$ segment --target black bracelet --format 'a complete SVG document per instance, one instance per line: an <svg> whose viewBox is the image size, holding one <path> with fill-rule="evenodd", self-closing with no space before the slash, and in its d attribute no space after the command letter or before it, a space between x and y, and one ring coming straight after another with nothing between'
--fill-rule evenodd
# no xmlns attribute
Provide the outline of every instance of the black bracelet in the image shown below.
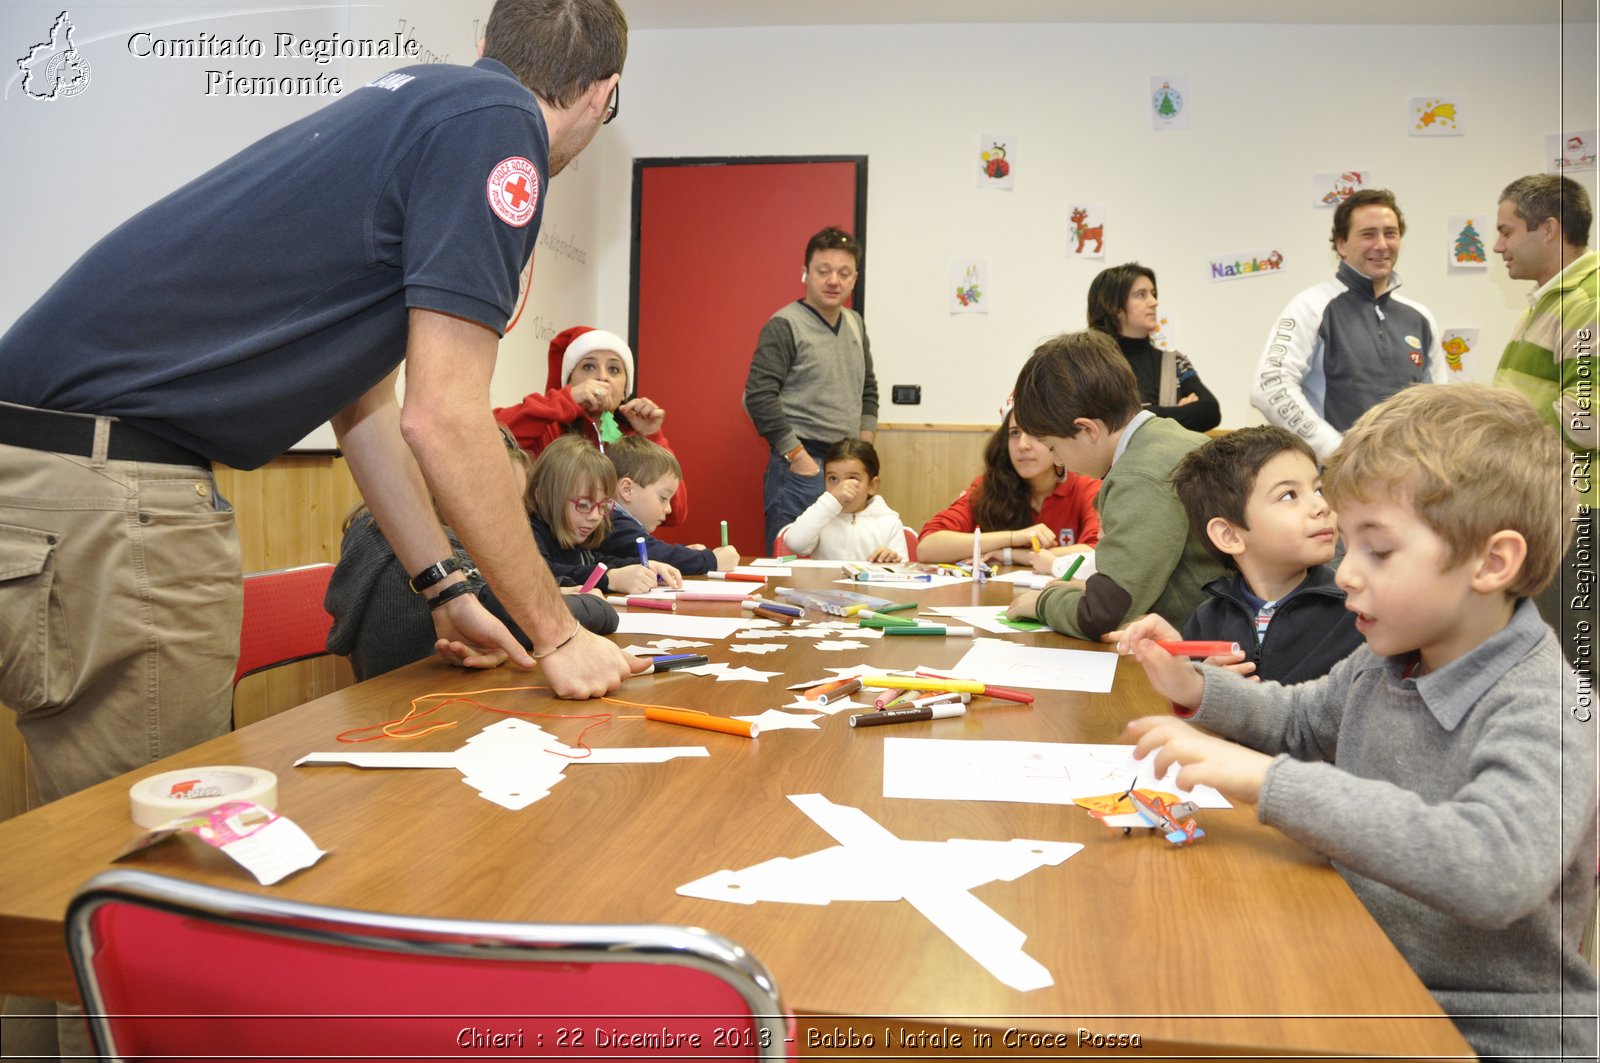
<svg viewBox="0 0 1600 1063"><path fill-rule="evenodd" d="M413 592L420 594L429 587L433 586L451 574L460 571L462 566L458 558L452 555L448 558L424 569L409 581L409 585Z"/></svg>
<svg viewBox="0 0 1600 1063"><path fill-rule="evenodd" d="M444 588L437 596L428 601L430 611L436 610L449 601L467 594L475 593L473 587L468 579Z"/></svg>
<svg viewBox="0 0 1600 1063"><path fill-rule="evenodd" d="M574 639L582 628L581 622L575 622L574 628L571 633L559 643L555 647L543 654L533 654L535 660L541 660L548 657L561 650Z"/></svg>

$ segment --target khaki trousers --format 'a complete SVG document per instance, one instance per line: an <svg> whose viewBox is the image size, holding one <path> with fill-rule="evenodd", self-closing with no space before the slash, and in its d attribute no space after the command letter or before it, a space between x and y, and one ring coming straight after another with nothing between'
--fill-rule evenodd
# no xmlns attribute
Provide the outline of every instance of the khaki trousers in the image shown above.
<svg viewBox="0 0 1600 1063"><path fill-rule="evenodd" d="M57 454L0 444L0 702L16 712L44 801L53 800L228 732L231 720L231 680L236 665L242 605L239 552L231 509L218 497L210 469Z"/></svg>

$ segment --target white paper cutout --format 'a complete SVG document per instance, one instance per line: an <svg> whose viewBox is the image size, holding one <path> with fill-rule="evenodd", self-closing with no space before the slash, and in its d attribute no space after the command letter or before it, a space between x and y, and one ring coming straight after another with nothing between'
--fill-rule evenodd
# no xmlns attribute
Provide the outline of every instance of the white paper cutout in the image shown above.
<svg viewBox="0 0 1600 1063"><path fill-rule="evenodd" d="M830 701L825 705L816 700L802 697L797 697L794 701L783 707L803 710L832 716L842 711L853 709L858 710L869 708L866 704L851 698Z"/></svg>
<svg viewBox="0 0 1600 1063"><path fill-rule="evenodd" d="M1161 778L1153 773L1154 754L1135 761L1132 745L1114 745L987 740L886 738L884 742L884 796L910 799L992 801L1067 805L1076 799L1126 790L1135 785L1173 793L1204 808L1231 808L1231 804L1215 789L1202 785L1188 791L1176 785L1176 764Z"/></svg>
<svg viewBox="0 0 1600 1063"><path fill-rule="evenodd" d="M787 644L766 642L752 643L741 643L735 642L730 647L733 651L762 655L787 649Z"/></svg>
<svg viewBox="0 0 1600 1063"><path fill-rule="evenodd" d="M1004 983L1023 992L1053 985L1052 973L1022 950L1027 935L971 895L970 890L995 881L1012 881L1041 867L1058 865L1084 848L1081 844L1014 839L1009 841L950 840L941 842L902 841L857 808L833 804L820 794L791 795L789 799L840 844L795 858L780 857L736 871L723 870L678 887L678 895L746 904L768 901L821 905L834 901L908 901L938 929Z"/></svg>
<svg viewBox="0 0 1600 1063"><path fill-rule="evenodd" d="M854 640L837 640L827 639L818 641L815 645L816 650L829 651L844 651L856 649L867 649L867 643Z"/></svg>
<svg viewBox="0 0 1600 1063"><path fill-rule="evenodd" d="M768 672L746 667L734 666L724 662L714 662L704 665L679 668L673 671L700 676L713 676L718 682L729 681L739 681L764 682L783 673L779 671Z"/></svg>
<svg viewBox="0 0 1600 1063"><path fill-rule="evenodd" d="M591 748L588 753L567 746L533 722L521 719L509 719L487 726L454 752L328 752L307 754L295 762L295 766L348 765L365 768L454 768L462 773L464 782L486 799L511 810L524 809L549 793L550 788L562 781L564 769L572 765L636 763L658 763L681 757L709 757L705 746L681 746L618 748Z"/></svg>

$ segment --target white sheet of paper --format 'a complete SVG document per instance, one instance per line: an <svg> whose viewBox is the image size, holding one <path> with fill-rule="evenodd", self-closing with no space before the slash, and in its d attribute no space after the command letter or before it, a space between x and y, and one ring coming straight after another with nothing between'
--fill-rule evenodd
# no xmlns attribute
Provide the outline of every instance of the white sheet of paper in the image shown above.
<svg viewBox="0 0 1600 1063"><path fill-rule="evenodd" d="M1067 649L1035 647L1003 639L977 638L968 652L950 670L958 675L974 677L994 686L1107 693L1111 692L1118 658L1115 653Z"/></svg>
<svg viewBox="0 0 1600 1063"><path fill-rule="evenodd" d="M643 634L655 634L698 639L726 639L738 632L754 625L766 626L767 621L738 617L698 616L652 610L620 611L617 633L626 635Z"/></svg>
<svg viewBox="0 0 1600 1063"><path fill-rule="evenodd" d="M758 593L761 588L753 583L738 581L725 581L706 579L684 579L681 590L702 595L713 595L717 597L737 601ZM656 598L671 600L678 598L678 592L672 588L658 587L642 595L633 595L633 597ZM683 603L687 606L695 603L690 601Z"/></svg>
<svg viewBox="0 0 1600 1063"><path fill-rule="evenodd" d="M803 729L818 730L818 721L822 718L816 715L784 712L780 709L774 708L757 715L734 716L733 719L754 723L758 726L762 735L776 730L789 729Z"/></svg>
<svg viewBox="0 0 1600 1063"><path fill-rule="evenodd" d="M1176 765L1161 779L1153 774L1153 756L1135 761L1131 745L1018 742L977 740L885 738L884 743L884 797L942 800L980 800L1066 805L1081 797L1092 797L1125 790L1134 785L1168 791L1207 809L1233 807L1219 792L1205 785L1188 791L1175 785Z"/></svg>

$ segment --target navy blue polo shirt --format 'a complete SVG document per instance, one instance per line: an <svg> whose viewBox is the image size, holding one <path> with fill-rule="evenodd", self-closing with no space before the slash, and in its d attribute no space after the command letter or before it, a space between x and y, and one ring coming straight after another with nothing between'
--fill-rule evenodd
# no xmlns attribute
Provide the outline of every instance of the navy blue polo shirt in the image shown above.
<svg viewBox="0 0 1600 1063"><path fill-rule="evenodd" d="M535 246L548 182L548 136L536 98L500 63L485 58L472 67L421 64L389 74L253 145L131 218L97 243L0 339L0 400L50 409L114 415L226 465L251 469L271 459L381 381L404 358L409 307L456 315L502 333L518 298L520 274Z"/></svg>

